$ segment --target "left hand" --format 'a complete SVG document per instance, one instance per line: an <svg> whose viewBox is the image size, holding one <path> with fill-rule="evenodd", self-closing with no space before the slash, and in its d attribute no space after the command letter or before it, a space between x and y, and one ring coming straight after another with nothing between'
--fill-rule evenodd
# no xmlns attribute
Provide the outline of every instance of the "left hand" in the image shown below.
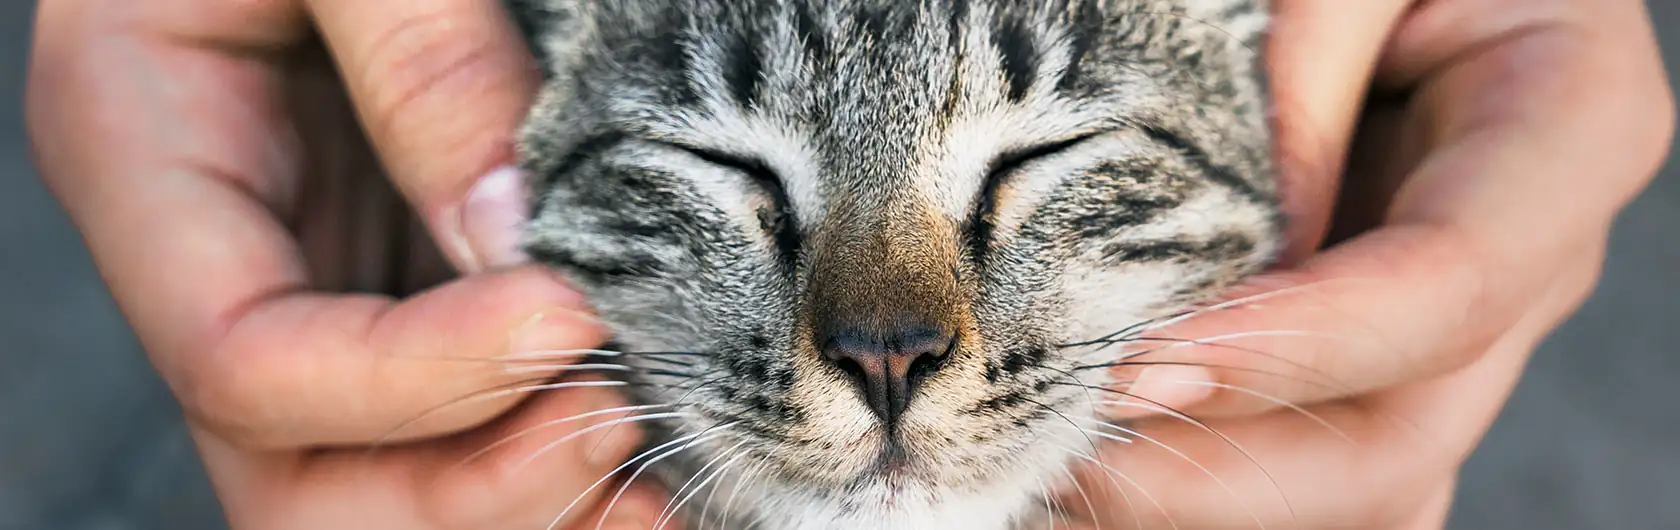
<svg viewBox="0 0 1680 530"><path fill-rule="evenodd" d="M1086 465L1080 485L1102 511L1093 518L1105 528L1131 528L1136 517L1151 528L1232 528L1434 528L1444 525L1458 470L1500 411L1536 344L1576 309L1596 285L1612 218L1653 177L1670 143L1675 110L1645 5L1637 0L1273 0L1277 19L1268 59L1279 105L1279 143L1292 248L1284 268L1262 276L1239 294L1276 291L1249 310L1209 311L1172 326L1171 338L1196 339L1252 331L1288 330L1288 334L1230 339L1224 345L1163 349L1138 359L1184 361L1247 369L1165 366L1146 369L1133 391L1187 413L1240 446L1243 451L1186 418L1152 415L1133 428L1153 439L1110 445L1101 457L1116 473ZM1087 507L1078 493L1069 491L1062 503L1076 512ZM1372 78L1377 98L1360 103ZM1338 161L1352 152L1345 174Z"/></svg>

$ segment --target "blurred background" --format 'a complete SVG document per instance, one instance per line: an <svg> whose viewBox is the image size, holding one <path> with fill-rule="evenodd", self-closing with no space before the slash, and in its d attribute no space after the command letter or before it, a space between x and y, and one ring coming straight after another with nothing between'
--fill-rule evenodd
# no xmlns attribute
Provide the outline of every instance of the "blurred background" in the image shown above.
<svg viewBox="0 0 1680 530"><path fill-rule="evenodd" d="M209 530L225 528L174 403L146 361L100 281L76 232L34 174L22 120L21 100L34 7L32 0L0 0L0 530ZM1451 529L1680 529L1680 397L1680 298L1680 165L1672 161L1650 189L1625 212L1617 226L1601 287L1583 310L1540 348L1510 405L1464 471ZM1680 62L1680 0L1650 0L1672 66Z"/></svg>

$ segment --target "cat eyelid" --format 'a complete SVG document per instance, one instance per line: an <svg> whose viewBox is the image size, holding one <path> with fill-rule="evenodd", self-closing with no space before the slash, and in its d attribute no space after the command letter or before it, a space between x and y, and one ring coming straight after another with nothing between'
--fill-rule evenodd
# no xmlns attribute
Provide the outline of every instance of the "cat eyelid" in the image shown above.
<svg viewBox="0 0 1680 530"><path fill-rule="evenodd" d="M754 157L747 157L677 142L661 141L655 143L684 152L714 166L731 169L743 173L760 189L769 195L776 221L768 226L782 255L781 260L786 267L790 267L795 255L802 245L795 223L786 221L794 218L792 204L780 176L763 161Z"/></svg>
<svg viewBox="0 0 1680 530"><path fill-rule="evenodd" d="M743 156L708 148L677 142L661 141L656 143L660 145L682 151L712 165L731 169L742 172L761 185L773 186L779 189L781 185L781 177L764 162L754 157Z"/></svg>
<svg viewBox="0 0 1680 530"><path fill-rule="evenodd" d="M971 255L977 260L984 258L990 245L993 228L991 218L997 206L996 189L1012 174L1032 161L1062 153L1104 134L1109 131L1093 131L1079 134L1065 139L1034 144L1024 148L1007 151L993 159L989 164L977 203L969 218L964 222L962 231L966 234Z"/></svg>
<svg viewBox="0 0 1680 530"><path fill-rule="evenodd" d="M1067 151L1103 134L1108 131L1093 131L1079 134L1065 139L1039 143L1004 152L996 157L989 163L986 178L989 183L1016 171L1030 162Z"/></svg>

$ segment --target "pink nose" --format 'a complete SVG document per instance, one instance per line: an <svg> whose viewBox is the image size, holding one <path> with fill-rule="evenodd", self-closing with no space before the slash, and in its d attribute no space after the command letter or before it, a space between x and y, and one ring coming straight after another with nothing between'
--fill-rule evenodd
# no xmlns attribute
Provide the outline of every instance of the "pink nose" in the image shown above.
<svg viewBox="0 0 1680 530"><path fill-rule="evenodd" d="M841 329L833 332L822 342L824 357L850 376L858 386L867 404L889 428L894 426L907 408L919 384L929 375L938 370L955 345L954 334L929 326L907 326L888 333L881 333L877 330Z"/></svg>

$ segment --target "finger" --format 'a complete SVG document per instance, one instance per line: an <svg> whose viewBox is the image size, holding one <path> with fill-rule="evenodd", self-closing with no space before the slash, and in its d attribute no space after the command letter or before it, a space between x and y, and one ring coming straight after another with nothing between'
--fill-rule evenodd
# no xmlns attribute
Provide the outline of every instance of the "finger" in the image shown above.
<svg viewBox="0 0 1680 530"><path fill-rule="evenodd" d="M582 518L578 524L572 527L578 530L593 529L599 524L603 530L657 530L687 528L680 514L669 521L662 521L660 517L667 503L666 499L652 483L637 482L630 487L619 501L609 512L604 504L599 513Z"/></svg>
<svg viewBox="0 0 1680 530"><path fill-rule="evenodd" d="M350 444L423 438L476 425L503 411L524 396L511 390L540 383L550 366L574 362L581 357L567 354L546 355L529 362L515 360L528 355L594 348L604 340L600 326L583 308L579 296L543 272L524 269L459 280L400 302L381 296L294 294L257 298L231 317L230 328L172 370L176 388L193 418L242 443L268 447Z"/></svg>
<svg viewBox="0 0 1680 530"><path fill-rule="evenodd" d="M1101 495L1114 510L1098 514L1102 527L1131 526L1135 514L1147 528L1255 528L1257 520L1268 528L1395 528L1437 510L1442 484L1448 484L1498 413L1515 384L1531 351L1557 322L1557 316L1578 303L1585 281L1561 282L1540 298L1537 307L1470 365L1444 376L1351 400L1323 404L1299 411L1280 410L1260 415L1195 423L1193 419L1158 418L1111 433L1133 439L1131 444L1107 444L1102 461L1109 467L1081 466L1081 482L1088 494ZM1584 261L1567 276L1576 280L1597 275L1596 263Z"/></svg>
<svg viewBox="0 0 1680 530"><path fill-rule="evenodd" d="M43 172L83 234L113 294L158 367L193 419L238 442L263 447L366 442L431 406L493 381L510 382L532 375L508 373L490 359L521 351L593 347L601 339L598 325L582 313L581 297L543 271L520 270L452 284L403 303L383 297L312 295L293 241L274 213L290 205L296 145L288 142L278 69L260 58L219 49L212 39L195 39L131 21L120 6L109 12L53 10L41 16L69 16L71 26L63 36L42 38L32 79L31 123ZM402 434L419 437L480 422L513 403L505 399L450 410Z"/></svg>
<svg viewBox="0 0 1680 530"><path fill-rule="evenodd" d="M259 493L238 497L236 528L247 522L267 528L407 528L419 530L464 530L492 528L569 528L586 520L592 525L600 515L600 506L620 485L607 476L638 448L643 436L640 424L619 421L646 413L624 411L624 401L613 387L573 387L542 392L484 428L422 444L334 450L299 458L250 459L218 439L208 439L207 461L223 486L239 491ZM638 504L631 503L626 513L636 514ZM289 478L278 483L265 479L276 476ZM598 378L580 378L575 381L602 381Z"/></svg>
<svg viewBox="0 0 1680 530"><path fill-rule="evenodd" d="M1598 28L1594 17L1580 23L1559 21L1547 27L1488 37L1476 54L1455 56L1459 62L1432 69L1438 74L1419 87L1412 112L1430 153L1399 189L1382 227L1321 254L1298 269L1261 278L1260 284L1310 286L1266 301L1257 310L1210 312L1159 334L1190 339L1257 331L1288 331L1285 335L1252 337L1219 347L1190 347L1150 354L1154 361L1180 354L1193 362L1263 368L1276 374L1212 370L1213 381L1246 387L1279 400L1296 403L1358 393L1463 367L1532 303L1538 285L1548 285L1576 261L1601 259L1595 251L1617 209L1654 174L1669 127L1666 108L1660 71L1648 69L1655 47ZM1259 405L1249 393L1218 390L1195 410L1204 414L1245 411Z"/></svg>
<svg viewBox="0 0 1680 530"><path fill-rule="evenodd" d="M508 420L454 442L426 461L405 461L430 478L416 482L418 498L432 498L427 511L434 520L447 522L449 528L568 528L584 521L594 523L600 516L589 517L603 500L611 497L620 484L612 477L634 453L639 456L646 422L668 419L677 411L668 407L632 407L616 387L578 387L543 393ZM567 381L605 381L598 377L571 378Z"/></svg>
<svg viewBox="0 0 1680 530"><path fill-rule="evenodd" d="M1276 151L1281 173L1281 202L1289 222L1284 263L1298 263L1316 250L1327 225L1341 173L1341 163L1365 93L1367 81L1387 35L1411 0L1273 0L1274 23L1267 45L1267 64L1275 107Z"/></svg>
<svg viewBox="0 0 1680 530"><path fill-rule="evenodd" d="M529 51L500 3L476 0L431 0L397 3L306 0L315 20L340 66L362 122L399 188L428 222L432 231L458 267L468 271L511 265L523 259L517 255L515 230L524 209L522 178L507 166L512 156L510 140L529 104L539 77Z"/></svg>

